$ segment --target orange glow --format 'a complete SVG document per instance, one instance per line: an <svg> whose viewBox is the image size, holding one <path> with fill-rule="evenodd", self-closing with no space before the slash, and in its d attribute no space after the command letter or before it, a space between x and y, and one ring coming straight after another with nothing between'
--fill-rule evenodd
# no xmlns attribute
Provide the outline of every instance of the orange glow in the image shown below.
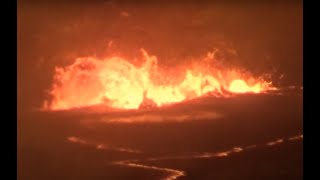
<svg viewBox="0 0 320 180"><path fill-rule="evenodd" d="M252 92L257 93L261 92L261 85L258 83L253 86L248 86L246 82L244 80L236 79L238 80L233 80L230 85L229 87L229 91L236 93L243 93Z"/></svg>
<svg viewBox="0 0 320 180"><path fill-rule="evenodd" d="M278 139L278 140L267 143L268 146L273 146L284 142L284 140L282 139Z"/></svg>
<svg viewBox="0 0 320 180"><path fill-rule="evenodd" d="M104 105L112 108L123 109L137 109L141 107L158 106L180 102L210 94L211 95L217 95L226 97L232 94L245 93L260 93L272 89L271 84L260 78L254 78L248 73L235 69L231 69L224 67L218 67L213 55L211 54L194 62L182 67L169 69L158 66L158 59L154 56L149 56L147 52L142 50L144 58L142 65L138 66L123 58L119 57L106 58L101 60L93 57L79 58L72 64L66 67L56 67L55 72L53 85L50 91L52 98L50 101L45 101L45 108L52 110L59 110L98 105Z"/></svg>

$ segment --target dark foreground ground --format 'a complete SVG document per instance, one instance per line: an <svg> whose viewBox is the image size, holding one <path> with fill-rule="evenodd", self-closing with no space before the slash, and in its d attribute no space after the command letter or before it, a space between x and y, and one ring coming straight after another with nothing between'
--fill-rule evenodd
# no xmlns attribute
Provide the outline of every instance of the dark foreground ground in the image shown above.
<svg viewBox="0 0 320 180"><path fill-rule="evenodd" d="M245 179L302 180L303 171L302 167L303 155L302 140L296 141L287 141L275 146L259 146L271 141L303 134L302 129L302 97L301 92L290 93L286 92L285 95L254 95L244 96L228 99L222 99L206 98L192 102L165 108L140 112L120 113L88 114L81 112L58 112L54 113L42 112L19 112L18 117L18 180L63 180L67 179L90 180L110 179L114 180L123 179L159 179L167 177L165 172L120 166L110 164L114 161L152 157L175 156L195 153L214 152L224 151L233 147L257 144L257 148L248 150L222 158L166 160L146 163L159 167L164 167L186 171L186 176L179 179ZM98 122L102 117L107 120L116 117L124 116L128 118L141 114L163 116L170 114L187 114L191 111L201 111L202 113L209 112L217 112L224 115L220 118L215 118L204 120L199 119L182 122L107 123ZM141 150L143 153L138 154L108 150L98 150L93 146L89 146L73 143L66 140L71 136L80 137L88 140Z"/></svg>

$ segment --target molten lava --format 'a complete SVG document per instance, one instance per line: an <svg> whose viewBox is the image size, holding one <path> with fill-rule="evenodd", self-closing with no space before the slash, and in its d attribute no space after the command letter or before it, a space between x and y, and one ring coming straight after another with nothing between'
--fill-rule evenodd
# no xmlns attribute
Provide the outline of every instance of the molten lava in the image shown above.
<svg viewBox="0 0 320 180"><path fill-rule="evenodd" d="M213 56L208 56L190 64L183 68L168 69L159 67L155 56L149 56L146 51L142 50L144 58L144 63L138 66L123 58L117 57L106 58L101 60L93 57L79 58L72 64L63 68L56 66L53 85L50 91L52 98L50 101L45 101L45 108L52 110L59 110L98 105L105 105L112 108L123 109L138 109L139 107L160 106L172 103L176 103L195 98L208 94L223 96L240 93L260 93L272 88L270 83L260 78L255 79L246 72L242 72L236 69L230 69L223 67L218 67Z"/></svg>

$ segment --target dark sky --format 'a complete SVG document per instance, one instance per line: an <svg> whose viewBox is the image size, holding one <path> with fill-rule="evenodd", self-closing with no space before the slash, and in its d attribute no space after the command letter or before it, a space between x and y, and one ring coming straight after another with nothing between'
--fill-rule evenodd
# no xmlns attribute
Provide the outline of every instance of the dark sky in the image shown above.
<svg viewBox="0 0 320 180"><path fill-rule="evenodd" d="M106 49L108 43L112 40L115 46L114 52L129 58L140 56L139 48L144 48L150 53L157 56L161 65L176 65L189 58L202 56L214 48L221 49L224 60L234 64L238 64L255 73L269 72L273 69L277 70L277 75L284 73L283 85L302 85L302 4L299 0L292 3L286 1L279 3L268 3L264 1L260 3L249 3L251 1L222 3L168 3L161 3L157 2L151 3L118 3L114 1L89 3L85 1L78 3L72 1L55 3L51 2L29 1L18 1L18 28L17 32L18 42L18 107L31 108L39 107L46 96L46 92L50 87L52 81L54 66L62 66L72 63L75 57L92 55L103 56L109 53ZM236 50L236 55L228 53L228 49Z"/></svg>

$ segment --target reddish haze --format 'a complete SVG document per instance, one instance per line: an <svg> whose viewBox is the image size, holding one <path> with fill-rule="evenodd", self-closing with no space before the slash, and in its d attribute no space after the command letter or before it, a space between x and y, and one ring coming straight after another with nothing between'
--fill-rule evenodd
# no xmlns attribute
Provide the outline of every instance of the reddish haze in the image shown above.
<svg viewBox="0 0 320 180"><path fill-rule="evenodd" d="M157 56L159 67L179 67L194 61L202 60L205 55L215 49L220 50L216 55L217 62L234 65L234 67L244 67L256 77L268 72L273 75L272 83L276 86L287 86L291 85L302 86L302 8L301 3L252 3L248 2L240 3L187 3L183 4L173 3L149 3L123 4L114 2L98 3L89 3L83 2L75 4L74 2L56 3L18 2L17 32L18 40L18 106L22 109L38 108L42 106L45 99L51 99L48 92L52 87L56 67L65 67L74 63L77 58L94 56L98 59L115 56L131 61L140 56L139 48L145 48L149 54ZM242 84L238 81L231 89ZM280 82L278 77L283 77Z"/></svg>

